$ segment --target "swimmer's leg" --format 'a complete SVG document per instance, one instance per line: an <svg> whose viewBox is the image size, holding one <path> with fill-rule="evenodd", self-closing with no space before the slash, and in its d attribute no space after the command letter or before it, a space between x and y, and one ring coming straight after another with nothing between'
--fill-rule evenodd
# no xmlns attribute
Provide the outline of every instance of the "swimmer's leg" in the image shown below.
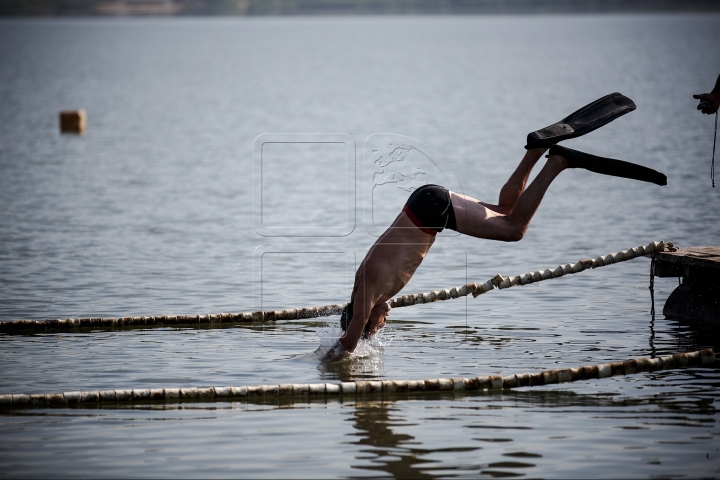
<svg viewBox="0 0 720 480"><path fill-rule="evenodd" d="M506 214L498 211L481 202L461 194L452 193L451 198L455 212L458 232L475 237L503 241L519 241L524 235L547 190L553 181L567 166L567 162L562 156L552 155L532 182L517 197L510 212ZM537 150L530 150L529 153Z"/></svg>
<svg viewBox="0 0 720 480"><path fill-rule="evenodd" d="M523 158L518 166L501 189L497 205L483 204L488 208L496 212L504 214L509 214L520 196L525 189L528 179L533 168L537 162L547 150L546 148L535 149L527 150Z"/></svg>

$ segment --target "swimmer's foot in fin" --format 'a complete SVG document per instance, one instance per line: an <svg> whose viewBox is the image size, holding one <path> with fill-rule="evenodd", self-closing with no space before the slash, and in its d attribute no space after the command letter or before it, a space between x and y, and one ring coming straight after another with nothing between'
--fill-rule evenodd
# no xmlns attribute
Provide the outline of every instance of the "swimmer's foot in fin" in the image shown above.
<svg viewBox="0 0 720 480"><path fill-rule="evenodd" d="M555 155L563 156L568 163L568 168L583 168L596 173L638 180L652 183L663 186L667 184L667 177L662 173L646 167L632 163L619 160L601 157L574 150L561 146L556 145L549 149L548 156Z"/></svg>
<svg viewBox="0 0 720 480"><path fill-rule="evenodd" d="M579 109L557 123L528 134L526 149L547 148L561 141L582 136L610 122L619 117L636 109L636 106L632 100L619 93L615 92L599 99Z"/></svg>

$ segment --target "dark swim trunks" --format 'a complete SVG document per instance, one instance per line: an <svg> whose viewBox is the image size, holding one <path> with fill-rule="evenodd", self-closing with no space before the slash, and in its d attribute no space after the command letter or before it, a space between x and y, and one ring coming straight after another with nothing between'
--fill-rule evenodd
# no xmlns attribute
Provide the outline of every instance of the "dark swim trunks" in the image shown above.
<svg viewBox="0 0 720 480"><path fill-rule="evenodd" d="M419 229L428 234L434 236L445 228L453 230L457 230L455 214L450 198L449 191L443 187L430 184L421 186L411 194L403 210L409 218Z"/></svg>

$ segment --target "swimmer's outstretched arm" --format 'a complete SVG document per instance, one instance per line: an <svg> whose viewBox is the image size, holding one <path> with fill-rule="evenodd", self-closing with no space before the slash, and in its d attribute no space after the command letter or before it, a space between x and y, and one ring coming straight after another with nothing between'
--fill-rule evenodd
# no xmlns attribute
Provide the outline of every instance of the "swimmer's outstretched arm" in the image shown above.
<svg viewBox="0 0 720 480"><path fill-rule="evenodd" d="M354 298L353 316L344 335L336 342L335 346L328 351L322 359L322 361L334 361L346 358L354 351L363 333L365 326L369 319L373 307L371 299L365 294L366 288L361 288L356 291Z"/></svg>

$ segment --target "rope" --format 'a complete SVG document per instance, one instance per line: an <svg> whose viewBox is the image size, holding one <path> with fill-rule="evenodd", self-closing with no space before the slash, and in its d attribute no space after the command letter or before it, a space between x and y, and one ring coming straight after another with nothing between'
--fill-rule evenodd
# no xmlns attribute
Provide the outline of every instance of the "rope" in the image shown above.
<svg viewBox="0 0 720 480"><path fill-rule="evenodd" d="M714 165L715 149L717 132L718 112L717 110L715 113L715 127L713 147L713 151L711 163L711 175L712 187L715 188L714 173ZM702 100L699 105L698 109L701 107L710 108L711 104L706 100Z"/></svg>
<svg viewBox="0 0 720 480"><path fill-rule="evenodd" d="M207 401L266 400L281 397L289 397L302 400L311 397L353 397L374 394L390 395L416 392L497 390L537 386L604 378L700 365L716 361L712 348L688 353L678 353L657 358L641 358L618 362L555 370L546 370L535 373L525 373L506 376L494 375L469 378L444 378L424 380L376 381L364 381L312 384L288 384L232 387L182 388L82 391L35 395L15 394L0 395L0 409L36 407L63 407L81 404L98 406L107 404L161 402L179 403L185 401Z"/></svg>
<svg viewBox="0 0 720 480"><path fill-rule="evenodd" d="M241 313L228 313L188 316L154 316L111 318L75 318L55 320L14 320L0 323L0 333L66 331L81 328L113 328L129 326L158 327L189 325L272 322L279 320L295 320L340 315L345 305L341 304L276 311L261 311ZM530 284L621 262L663 251L666 242L656 241L644 246L640 246L612 254L561 265L553 269L540 270L510 277L504 277L499 274L481 284L470 283L460 287L395 297L387 302L391 308L396 308L447 300L466 296L471 294L476 297L496 288L501 290L511 287Z"/></svg>
<svg viewBox="0 0 720 480"><path fill-rule="evenodd" d="M482 284L467 284L462 287L399 297L389 300L388 304L393 308L456 298L472 293L474 298L495 288L502 289L529 284L580 272L590 268L596 268L633 259L637 257L652 254L663 250L665 242L661 241L651 243L646 246L640 246L612 254L591 259L581 260L576 263L571 263L560 265L554 269L539 270L515 276L505 277L499 274Z"/></svg>
<svg viewBox="0 0 720 480"><path fill-rule="evenodd" d="M714 163L715 151L716 143L717 129L718 117L718 113L716 110L715 115L715 127L714 136L713 149L711 165L711 175L712 187L715 188L714 173L715 168L714 170L715 161Z"/></svg>
<svg viewBox="0 0 720 480"><path fill-rule="evenodd" d="M658 258L658 253L654 252L651 256L650 271L650 282L649 287L651 298L651 321L654 322L655 316L654 290L654 277L655 277Z"/></svg>

